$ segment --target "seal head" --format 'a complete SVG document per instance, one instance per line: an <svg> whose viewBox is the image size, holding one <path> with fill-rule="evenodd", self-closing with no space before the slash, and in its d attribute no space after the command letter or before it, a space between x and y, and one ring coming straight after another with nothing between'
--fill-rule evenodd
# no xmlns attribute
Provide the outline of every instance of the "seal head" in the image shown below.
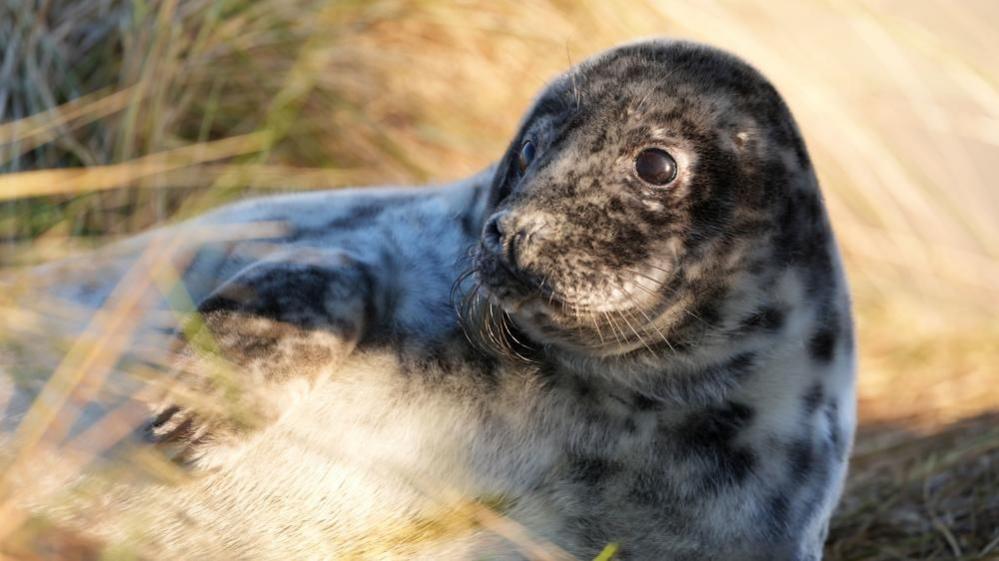
<svg viewBox="0 0 999 561"><path fill-rule="evenodd" d="M685 42L649 41L615 49L585 62L553 82L536 101L499 164L492 186L490 207L475 261L479 279L490 296L533 341L590 356L617 356L635 352L679 351L724 333L724 309L774 279L760 274L761 263L778 260L820 270L810 278L830 277L834 255L816 183L802 139L782 98L761 74L743 62L717 49ZM808 208L788 210L789 201Z"/></svg>

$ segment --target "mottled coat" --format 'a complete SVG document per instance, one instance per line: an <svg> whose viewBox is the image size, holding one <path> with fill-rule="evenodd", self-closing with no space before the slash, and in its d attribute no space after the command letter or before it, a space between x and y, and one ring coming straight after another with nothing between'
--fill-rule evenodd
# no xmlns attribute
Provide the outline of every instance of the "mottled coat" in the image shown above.
<svg viewBox="0 0 999 561"><path fill-rule="evenodd" d="M313 558L456 559L592 558L613 542L621 560L753 559L820 559L829 517L839 495L854 429L854 345L847 286L811 161L789 111L774 88L756 70L718 50L683 42L649 41L620 47L588 60L551 83L534 104L498 165L469 180L441 188L375 189L282 196L240 203L196 220L193 225L279 221L288 226L268 247L233 242L204 245L184 275L217 352L233 365L238 384L252 388L245 404L266 422L252 430L169 397L149 429L161 441L179 443L197 466L218 468L186 488L124 488L124 510L150 517L134 542L150 556L263 559ZM182 349L184 379L210 394L217 390L192 342ZM636 159L651 148L673 174L651 183L636 168ZM97 303L106 292L93 281L70 296ZM107 521L95 533L120 537L122 531Z"/></svg>

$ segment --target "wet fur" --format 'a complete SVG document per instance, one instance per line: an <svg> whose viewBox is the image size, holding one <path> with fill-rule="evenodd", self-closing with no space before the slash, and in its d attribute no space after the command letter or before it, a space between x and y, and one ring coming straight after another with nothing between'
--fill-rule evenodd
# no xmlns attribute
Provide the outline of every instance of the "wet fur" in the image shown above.
<svg viewBox="0 0 999 561"><path fill-rule="evenodd" d="M241 431L182 407L162 405L158 436L190 444L195 462L218 468L189 487L122 490L124 510L151 518L138 547L149 556L230 558L527 559L523 548L468 513L487 506L579 559L592 558L610 542L619 544L619 559L819 559L831 510L840 492L854 427L854 351L849 301L843 272L810 159L790 114L774 88L751 67L720 51L688 43L661 41L631 44L597 56L557 79L539 96L499 164L479 176L445 188L348 191L297 195L241 203L198 220L201 224L284 221L290 228L265 258L242 253L240 243L200 248L185 277L223 354L273 399L265 427ZM681 164L678 181L664 189L643 184L631 171L636 150L662 146ZM523 173L515 163L521 144L529 137L537 146L537 157ZM110 522L92 528L99 536L121 538L121 529ZM73 296L97 304L105 292L91 289ZM497 240L481 234L489 221L497 221Z"/></svg>

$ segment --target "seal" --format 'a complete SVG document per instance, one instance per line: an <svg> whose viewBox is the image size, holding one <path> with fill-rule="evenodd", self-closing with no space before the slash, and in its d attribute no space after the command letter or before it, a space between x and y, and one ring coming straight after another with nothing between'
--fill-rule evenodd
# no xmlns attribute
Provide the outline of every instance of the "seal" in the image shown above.
<svg viewBox="0 0 999 561"><path fill-rule="evenodd" d="M625 45L595 56L555 79L535 101L499 163L474 178L443 188L355 190L258 199L216 211L194 225L281 221L289 226L263 253L238 242L201 246L183 277L204 318L180 338L178 376L199 395L231 395L233 386L245 389L236 402L261 422L253 426L171 395L160 404L149 431L158 441L175 444L195 467L214 467L188 487L134 491L121 504L153 514L137 550L151 557L437 559L592 559L612 544L621 560L751 559L820 560L830 515L840 493L855 425L854 346L848 287L812 164L791 114L775 89L760 73L730 54L689 42L654 40ZM222 384L211 366L222 357L233 375Z"/></svg>

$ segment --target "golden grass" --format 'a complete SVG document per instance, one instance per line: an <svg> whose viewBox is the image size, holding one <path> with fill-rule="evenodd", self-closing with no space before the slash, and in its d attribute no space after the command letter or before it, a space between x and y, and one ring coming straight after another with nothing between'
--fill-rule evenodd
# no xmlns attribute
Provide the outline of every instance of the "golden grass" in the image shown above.
<svg viewBox="0 0 999 561"><path fill-rule="evenodd" d="M534 0L519 2L416 0L206 0L127 2L27 0L0 8L0 166L0 259L0 266L43 261L74 248L193 214L252 192L362 184L434 181L466 176L497 157L531 97L554 74L591 53L640 36L667 35L703 40L741 54L771 77L795 111L814 156L850 273L857 305L861 355L860 411L863 424L850 485L827 552L831 559L982 559L996 557L999 537L999 439L990 416L999 405L999 201L994 178L999 169L999 34L999 4L985 0L954 4L924 0L873 3L776 0L707 2L644 0L629 2ZM11 323L28 330L34 310L21 308L0 333L13 338Z"/></svg>

